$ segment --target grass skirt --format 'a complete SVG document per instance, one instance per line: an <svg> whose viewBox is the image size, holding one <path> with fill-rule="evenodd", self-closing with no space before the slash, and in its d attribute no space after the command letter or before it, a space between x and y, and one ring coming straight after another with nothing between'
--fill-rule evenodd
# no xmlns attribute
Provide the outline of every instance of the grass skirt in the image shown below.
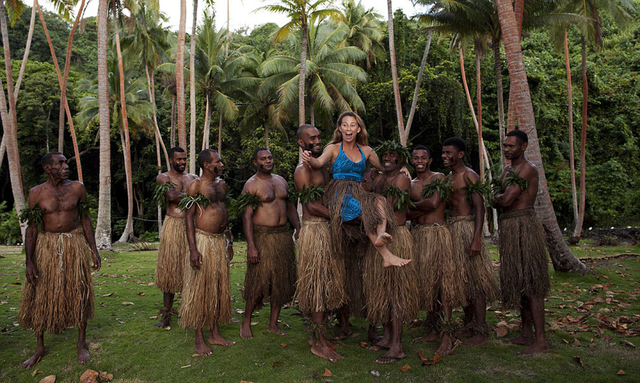
<svg viewBox="0 0 640 383"><path fill-rule="evenodd" d="M359 318L366 318L365 300L363 290L363 263L364 255L370 243L369 239L363 232L359 226L347 224L344 229L350 233L344 249L344 263L346 278L345 285L350 315Z"/></svg>
<svg viewBox="0 0 640 383"><path fill-rule="evenodd" d="M162 291L166 293L178 293L182 290L183 284L183 268L185 264L185 260L189 260L189 249L186 234L185 220L181 218L166 216L164 222L158 252L157 264L155 274L155 282L157 287Z"/></svg>
<svg viewBox="0 0 640 383"><path fill-rule="evenodd" d="M418 282L415 266L413 262L401 267L383 267L383 259L373 245L369 245L364 261L364 269L363 273L364 287L368 320L373 323L388 323L395 317L405 322L415 319L419 309ZM413 242L411 234L405 226L399 226L393 241L389 246L389 250L397 256L404 259L413 259Z"/></svg>
<svg viewBox="0 0 640 383"><path fill-rule="evenodd" d="M334 255L331 251L331 239L329 225L326 219L317 217L305 220L302 224L298 246L299 257L298 262L298 279L296 283L296 292L294 300L298 301L299 308L305 315L314 312L324 312L340 308L346 302L345 281L345 271L343 257Z"/></svg>
<svg viewBox="0 0 640 383"><path fill-rule="evenodd" d="M326 187L326 191L324 195L324 203L330 211L331 217L330 223L334 254L344 254L348 240L357 238L360 236L352 230L345 230L341 216L342 204L346 194L350 194L359 201L362 212L361 219L361 227L365 233L376 233L378 225L382 222L383 218L379 212L377 206L377 202L378 198L383 198L377 194L366 191L363 187L361 182L332 179ZM387 232L393 236L394 231L397 226L392 207L386 202ZM352 234L356 234L355 238Z"/></svg>
<svg viewBox="0 0 640 383"><path fill-rule="evenodd" d="M287 226L270 227L254 225L254 239L257 250L260 256L260 260L257 264L247 263L244 285L243 299L247 302L257 302L256 310L262 307L263 301L270 297L275 305L281 306L292 301L295 290L296 270L295 249L291 233L287 230Z"/></svg>
<svg viewBox="0 0 640 383"><path fill-rule="evenodd" d="M439 304L450 307L466 306L465 277L463 266L464 261L459 252L453 252L451 233L448 226L443 224L434 224L430 225L417 225L412 228L412 234L414 242L414 261L418 278L420 302L420 308L429 312L437 311Z"/></svg>
<svg viewBox="0 0 640 383"><path fill-rule="evenodd" d="M194 270L191 266L189 257L185 257L184 266L184 284L182 292L182 303L180 309L180 324L182 328L191 329L211 328L216 324L225 324L231 321L231 301L229 275L229 262L227 258L226 242L223 234L213 234L197 229L195 235L197 249L202 255L202 264L199 269Z"/></svg>
<svg viewBox="0 0 640 383"><path fill-rule="evenodd" d="M473 257L470 256L470 249L474 234L474 216L457 216L455 217L450 217L449 222L453 245L453 250L458 253L454 256L458 259L465 259L463 264L466 276L466 296L469 303L473 302L475 299L484 298L487 303L497 300L498 290L496 279L491 261L488 254L488 250L483 239L480 254Z"/></svg>
<svg viewBox="0 0 640 383"><path fill-rule="evenodd" d="M512 309L521 307L521 297L544 297L548 294L550 287L544 232L542 226L533 209L512 211L500 215L500 239L499 243L500 259L500 273L503 307Z"/></svg>
<svg viewBox="0 0 640 383"><path fill-rule="evenodd" d="M36 334L51 333L59 333L69 327L77 327L84 323L93 316L94 298L90 266L91 250L84 236L83 229L79 227L68 233L38 232L35 253L35 264L39 277L35 286L25 281L23 285L22 298L19 314L19 324L25 328L32 328Z"/></svg>

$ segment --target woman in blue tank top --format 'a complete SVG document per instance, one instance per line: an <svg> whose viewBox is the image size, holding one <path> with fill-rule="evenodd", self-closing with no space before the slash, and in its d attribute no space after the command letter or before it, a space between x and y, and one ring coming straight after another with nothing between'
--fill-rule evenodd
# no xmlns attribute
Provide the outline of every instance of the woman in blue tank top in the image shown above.
<svg viewBox="0 0 640 383"><path fill-rule="evenodd" d="M331 213L331 221L332 235L337 239L333 241L336 250L343 254L343 240L348 234L342 229L342 223L360 219L366 233L369 238L383 258L385 267L394 266L403 266L412 261L397 257L390 252L386 245L392 241L391 233L395 228L395 221L393 211L384 198L374 193L366 191L362 185L364 174L367 169L367 163L377 168L382 169L378 155L368 145L368 135L363 121L358 115L352 112L345 112L338 119L331 143L326 146L321 157L313 158L307 150L302 155L303 162L308 163L315 169L319 169L329 164L333 173L331 182L326 187L324 201Z"/></svg>

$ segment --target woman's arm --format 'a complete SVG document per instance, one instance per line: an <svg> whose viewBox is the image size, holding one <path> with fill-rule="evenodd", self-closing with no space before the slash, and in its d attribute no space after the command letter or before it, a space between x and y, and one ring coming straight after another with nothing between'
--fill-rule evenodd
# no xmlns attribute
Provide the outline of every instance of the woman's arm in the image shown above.
<svg viewBox="0 0 640 383"><path fill-rule="evenodd" d="M310 151L303 151L302 158L303 163L308 163L312 168L316 169L320 169L329 163L333 161L335 152L335 144L329 144L324 150L321 156L317 158L312 157Z"/></svg>

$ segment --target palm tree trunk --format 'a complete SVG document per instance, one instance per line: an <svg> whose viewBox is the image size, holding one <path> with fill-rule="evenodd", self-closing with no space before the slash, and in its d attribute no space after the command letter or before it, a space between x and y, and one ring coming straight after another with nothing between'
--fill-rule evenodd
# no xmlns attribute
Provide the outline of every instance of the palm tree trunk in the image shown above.
<svg viewBox="0 0 640 383"><path fill-rule="evenodd" d="M265 146L268 150L269 148L269 124L267 123L266 122L264 126L265 134Z"/></svg>
<svg viewBox="0 0 640 383"><path fill-rule="evenodd" d="M184 52L185 38L186 16L186 0L180 0L180 17L177 43L176 64L177 99L178 140L178 145L185 150L188 150L187 146L185 117L185 92L184 69Z"/></svg>
<svg viewBox="0 0 640 383"><path fill-rule="evenodd" d="M415 87L410 111L404 133L407 138L410 132L416 109L417 105L419 92L424 73L429 52L432 38L433 31L431 28L428 33L428 36L419 71Z"/></svg>
<svg viewBox="0 0 640 383"><path fill-rule="evenodd" d="M17 103L20 88L22 80L23 79L27 64L35 25L35 18L37 7L37 0L34 0L31 15L28 35L21 65L17 80L15 84L14 96Z"/></svg>
<svg viewBox="0 0 640 383"><path fill-rule="evenodd" d="M399 86L394 37L394 28L393 15L392 2L391 0L387 0L388 12L388 25L390 57L390 61L393 85L394 96L399 136L401 145L406 147L408 135L405 135L404 122Z"/></svg>
<svg viewBox="0 0 640 383"><path fill-rule="evenodd" d="M481 86L481 56L479 46L477 40L474 44L476 69L476 87L477 109L477 116L478 124L477 129L479 150L480 178L484 183L485 179L485 171L483 161L483 152L482 150L483 146L482 127L483 129L482 118Z"/></svg>
<svg viewBox="0 0 640 383"><path fill-rule="evenodd" d="M500 47L500 43L499 39L493 39L492 46L493 51L494 55L494 68L497 86L497 98L498 110L499 132L500 143L502 143L505 137L504 124L504 101L503 94L502 71L501 62ZM504 168L504 156L501 150L500 160L501 168Z"/></svg>
<svg viewBox="0 0 640 383"><path fill-rule="evenodd" d="M574 136L573 117L573 109L572 86L571 70L569 58L567 31L565 29L564 34L564 47L565 65L567 73L568 111L568 128L569 150L570 175L572 195L572 202L574 217L574 222L576 227L579 219L578 215L578 204L576 183L575 170Z"/></svg>
<svg viewBox="0 0 640 383"><path fill-rule="evenodd" d="M524 4L525 0L514 0L514 11L516 19L518 35L518 40L520 40L522 33L522 25L524 14ZM517 117L516 109L511 107L514 105L515 101L510 90L509 97L509 103L508 116L507 131L511 131L515 129Z"/></svg>
<svg viewBox="0 0 640 383"><path fill-rule="evenodd" d="M222 135L223 121L223 117L221 111L219 111L219 116L218 135L218 152L221 157L222 155L222 150L221 152L222 146Z"/></svg>
<svg viewBox="0 0 640 383"><path fill-rule="evenodd" d="M97 19L97 56L98 78L99 122L100 126L99 130L100 144L99 156L100 164L99 171L98 214L95 233L96 243L98 249L112 251L111 234L111 175L110 168L111 158L110 119L109 108L107 51L108 37L108 0L99 0Z"/></svg>
<svg viewBox="0 0 640 383"><path fill-rule="evenodd" d="M205 119L203 131L202 150L209 148L210 132L210 119L211 115L210 106L209 94L207 92L206 96L205 111Z"/></svg>
<svg viewBox="0 0 640 383"><path fill-rule="evenodd" d="M190 173L194 174L196 170L196 91L195 68L196 31L197 23L197 16L198 0L193 0L193 15L192 32L190 42L190 134L189 165Z"/></svg>
<svg viewBox="0 0 640 383"><path fill-rule="evenodd" d="M314 126L315 126L315 114L314 99L310 91L309 93L309 100L310 120L310 124Z"/></svg>
<svg viewBox="0 0 640 383"><path fill-rule="evenodd" d="M305 96L306 74L306 64L308 45L308 33L306 20L302 20L302 36L301 57L301 61L299 77L299 126L305 124L306 120L305 111L306 113L305 104Z"/></svg>
<svg viewBox="0 0 640 383"><path fill-rule="evenodd" d="M145 65L145 73L147 78L148 92L150 100L153 106L153 110L152 115L156 137L158 138L159 144L165 156L166 165L168 170L170 169L170 165L169 161L168 152L164 143L162 137L157 120L157 111L155 97L155 86L153 76L150 75L149 69L148 65ZM156 149L160 151L160 148Z"/></svg>
<svg viewBox="0 0 640 383"><path fill-rule="evenodd" d="M157 164L158 170L158 174L162 173L160 149L160 138L158 134L155 135L156 149ZM157 208L157 212L158 234L158 238L161 238L162 230L162 209L158 204ZM169 167L168 170L170 169Z"/></svg>
<svg viewBox="0 0 640 383"><path fill-rule="evenodd" d="M0 168L2 168L2 166L5 154L6 154L6 150L7 136L6 134L3 134L2 139L0 145Z"/></svg>
<svg viewBox="0 0 640 383"><path fill-rule="evenodd" d="M64 103L61 96L59 108L59 117L58 140L57 152L63 153L64 151L64 147L65 115L66 111L64 107Z"/></svg>
<svg viewBox="0 0 640 383"><path fill-rule="evenodd" d="M586 43L583 35L581 39L582 66L581 68L583 101L582 110L582 128L581 137L580 160L580 197L578 215L578 220L577 220L573 235L573 241L576 243L580 241L585 213L586 191L586 150L588 97L588 82L586 64Z"/></svg>
<svg viewBox="0 0 640 383"><path fill-rule="evenodd" d="M177 115L176 114L177 104L176 95L172 95L172 100L171 121L170 142L170 146L175 148L176 144L176 119Z"/></svg>
<svg viewBox="0 0 640 383"><path fill-rule="evenodd" d="M7 95L5 99L4 86L0 77L0 85L2 88L0 94L0 117L6 134L10 134L7 138L7 153L12 192L14 199L14 206L18 215L25 208L25 202L21 175L21 171L17 135L17 122L16 103L13 82L11 63L10 49L4 4L0 4L0 32L2 36L3 49L5 64L5 70L7 85ZM24 239L26 224L20 223L22 238Z"/></svg>
<svg viewBox="0 0 640 383"><path fill-rule="evenodd" d="M114 18L113 24L114 28L119 76L120 100L122 120L121 133L122 148L124 157L125 172L127 195L127 221L123 232L118 241L120 243L127 243L134 234L133 227L133 194L132 169L128 120L126 107L124 73L121 48L120 46L118 20L114 6L113 10Z"/></svg>
<svg viewBox="0 0 640 383"><path fill-rule="evenodd" d="M535 124L535 119L520 43L518 36L515 15L510 0L496 0L499 18L502 30L508 67L516 102L514 106L517 112L521 130L528 134L529 142L526 153L527 157L536 165L539 173L539 185L535 208L545 230L547 246L553 263L554 269L558 271L585 272L589 269L578 259L574 256L565 242L559 227L557 221L547 186L547 182L541 155Z"/></svg>
<svg viewBox="0 0 640 383"><path fill-rule="evenodd" d="M79 181L83 183L83 176L79 150L72 117L66 96L66 92L61 72L58 63L55 51L51 40L43 13L38 4L38 12L49 46L54 66L58 79L61 94L60 103L64 108L69 123L69 127L73 143ZM60 143L63 139L63 131L59 133L59 151L61 147ZM80 17L81 13L77 15ZM71 32L74 32L73 28ZM72 39L72 35L69 37Z"/></svg>

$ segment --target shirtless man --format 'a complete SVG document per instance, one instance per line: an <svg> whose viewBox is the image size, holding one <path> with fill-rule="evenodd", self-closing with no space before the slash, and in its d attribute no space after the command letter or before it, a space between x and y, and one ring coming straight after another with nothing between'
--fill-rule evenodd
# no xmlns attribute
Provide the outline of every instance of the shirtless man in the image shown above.
<svg viewBox="0 0 640 383"><path fill-rule="evenodd" d="M83 183L69 180L69 168L66 157L60 153L48 153L42 159L42 165L49 178L46 182L31 188L29 195L29 210L23 216L28 222L25 238L26 262L26 278L28 283L24 283L19 315L19 324L25 328L33 328L37 339L37 348L35 353L21 365L25 368L29 368L38 363L45 353L44 332L59 333L72 326L79 327L77 346L78 362L85 363L91 359L85 340L87 320L93 316L94 299L91 274L91 269L100 270L101 262L96 246L92 224L88 214L86 193ZM90 268L90 257L94 263Z"/></svg>
<svg viewBox="0 0 640 383"><path fill-rule="evenodd" d="M510 160L510 164L506 166L500 178L501 188L492 198L492 205L501 210L500 219L500 274L503 306L508 309L520 309L522 319L522 331L520 336L510 340L511 343L531 346L522 352L522 354L544 353L549 350L545 337L544 300L550 289L544 232L541 224L533 208L538 190L538 172L534 164L525 158L525 151L528 145L528 137L523 131L515 130L508 133L503 142L503 151L506 159Z"/></svg>
<svg viewBox="0 0 640 383"><path fill-rule="evenodd" d="M449 191L445 174L431 171L430 166L433 160L430 152L425 146L417 145L412 152L412 163L418 177L411 181L411 198L414 203L414 207L408 216L412 221L412 234L414 241L416 264L419 284L420 308L427 311L431 327L431 331L424 337L416 339L416 341L442 341L435 354L446 355L451 351L453 337L451 319L453 307L465 306L464 273L462 267L463 259L454 259L455 254L452 250L451 234L445 218L445 212ZM437 327L441 309L446 322Z"/></svg>
<svg viewBox="0 0 640 383"><path fill-rule="evenodd" d="M294 299L305 316L311 316L311 327L309 331L309 343L313 354L332 361L343 357L334 351L335 345L329 342L325 335L325 312L339 309L347 300L345 289L345 267L343 257L332 252L331 239L329 224L330 212L322 203L322 194L318 188L322 188L331 180L327 169L313 169L307 164L300 163L296 168L294 174L294 182L302 203L302 223L299 242L298 277ZM306 124L300 126L297 132L298 144L301 149L310 151L317 158L322 152L320 133L316 127Z"/></svg>
<svg viewBox="0 0 640 383"><path fill-rule="evenodd" d="M203 171L202 176L189 185L187 201L189 202L186 212L186 235L188 240L189 258L184 271L184 284L182 294L182 304L180 308L180 321L181 327L195 330L195 351L201 355L211 355L212 349L205 344L203 336L203 327L210 328L208 343L216 345L228 346L236 343L225 339L219 333L219 324L228 324L231 319L231 298L229 280L229 263L233 257L231 233L227 228L228 214L224 201L226 193L226 183L221 177L224 166L217 150L205 149L198 155L198 162Z"/></svg>
<svg viewBox="0 0 640 383"><path fill-rule="evenodd" d="M382 323L385 331L383 339L373 347L389 350L375 360L378 364L392 363L405 357L401 342L402 338L403 323L416 318L419 309L418 282L414 263L408 264L403 267L385 267L382 257L376 255L375 246L371 245L365 256L363 271L364 292L369 323ZM395 222L398 228L394 236L394 241L388 246L391 252L402 259L412 259L414 250L412 237L406 225L408 208L410 203L409 196L411 181L400 169L407 163L408 152L396 142L384 142L382 152L383 174L373 179L373 187L376 192L386 197L388 203L393 206Z"/></svg>
<svg viewBox="0 0 640 383"><path fill-rule="evenodd" d="M183 269L188 252L188 246L185 228L185 220L186 212L179 208L178 205L191 182L195 179L195 175L184 173L187 162L187 155L183 148L175 147L169 150L168 154L171 167L169 171L159 174L156 178L159 190L164 196L162 204L166 204L166 213L159 245L155 279L156 286L163 292L163 307L160 311L161 319L155 326L164 328L170 325L174 295L182 290L183 282Z"/></svg>
<svg viewBox="0 0 640 383"><path fill-rule="evenodd" d="M285 335L277 323L282 306L292 300L295 291L296 273L295 248L292 237L287 228L287 220L294 227L296 240L301 229L296 209L292 202L288 201L288 185L284 178L272 173L274 167L272 153L266 148L255 149L252 162L257 169L257 173L247 180L241 193L259 198L259 204L249 204L244 208L243 219L244 234L247 242L247 266L244 289L245 311L239 335L244 339L252 338L251 315L256 308L260 308L266 298L270 296L270 317L268 331L281 335Z"/></svg>
<svg viewBox="0 0 640 383"><path fill-rule="evenodd" d="M479 177L476 172L465 166L463 161L466 149L466 145L463 140L455 137L443 141L442 155L444 166L450 168L449 180L452 188L451 198L449 202L450 211L449 222L456 259L464 259L462 266L465 271L466 294L468 305L464 308L465 314L465 320L472 337L464 343L471 346L486 343L488 331L485 319L487 302L495 300L497 295L497 287L490 258L482 237L482 228L485 210L483 196L473 190L472 184L477 184Z"/></svg>

